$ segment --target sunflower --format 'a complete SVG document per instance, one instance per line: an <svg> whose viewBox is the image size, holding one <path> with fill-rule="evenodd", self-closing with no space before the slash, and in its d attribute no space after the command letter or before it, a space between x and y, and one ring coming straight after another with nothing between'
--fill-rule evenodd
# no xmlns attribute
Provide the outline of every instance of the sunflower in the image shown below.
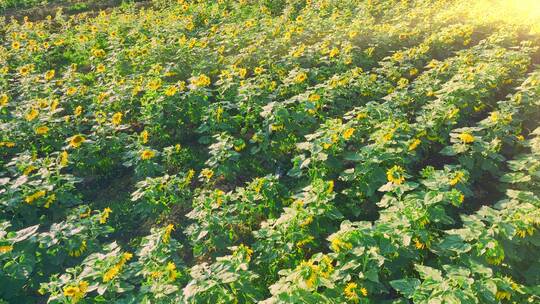
<svg viewBox="0 0 540 304"><path fill-rule="evenodd" d="M101 49L93 49L92 52L93 56L96 57L103 57L105 55L105 51Z"/></svg>
<svg viewBox="0 0 540 304"><path fill-rule="evenodd" d="M299 84L303 82L307 79L307 74L303 72L301 72L297 74L294 78L294 82L298 84Z"/></svg>
<svg viewBox="0 0 540 304"><path fill-rule="evenodd" d="M142 143L144 144L148 143L149 137L149 132L147 130L143 130L145 131L142 131L140 135Z"/></svg>
<svg viewBox="0 0 540 304"><path fill-rule="evenodd" d="M45 196L46 195L46 191L44 190L40 190L30 195L25 197L25 202L28 204L30 204L36 200Z"/></svg>
<svg viewBox="0 0 540 304"><path fill-rule="evenodd" d="M387 171L387 177L388 181L396 185L398 185L402 184L405 180L405 171L402 167L395 165Z"/></svg>
<svg viewBox="0 0 540 304"><path fill-rule="evenodd" d="M69 96L73 95L77 92L77 88L75 87L70 87L66 90L66 94Z"/></svg>
<svg viewBox="0 0 540 304"><path fill-rule="evenodd" d="M258 75L262 74L264 72L264 68L260 67L256 67L254 70L254 73Z"/></svg>
<svg viewBox="0 0 540 304"><path fill-rule="evenodd" d="M462 142L466 144L474 142L475 138L474 136L468 133L464 132L458 135L458 137Z"/></svg>
<svg viewBox="0 0 540 304"><path fill-rule="evenodd" d="M99 103L103 102L103 101L108 95L108 93L104 92L102 92L98 95L97 100Z"/></svg>
<svg viewBox="0 0 540 304"><path fill-rule="evenodd" d="M69 286L65 288L64 289L64 296L69 297L74 297L75 295L75 294L79 293L80 289L78 287L74 286Z"/></svg>
<svg viewBox="0 0 540 304"><path fill-rule="evenodd" d="M43 109L49 106L49 102L45 99L38 99L38 104L41 109Z"/></svg>
<svg viewBox="0 0 540 304"><path fill-rule="evenodd" d="M6 106L8 102L9 98L8 98L7 94L4 94L0 95L0 107Z"/></svg>
<svg viewBox="0 0 540 304"><path fill-rule="evenodd" d="M335 252L338 253L345 250L349 250L352 249L352 244L348 242L346 242L342 240L338 237L336 237L331 240L331 244L330 248Z"/></svg>
<svg viewBox="0 0 540 304"><path fill-rule="evenodd" d="M207 180L211 179L214 173L213 170L206 168L201 171L201 176L207 179Z"/></svg>
<svg viewBox="0 0 540 304"><path fill-rule="evenodd" d="M152 91L154 91L158 90L161 86L162 82L161 83L161 79L152 79L148 84L148 89Z"/></svg>
<svg viewBox="0 0 540 304"><path fill-rule="evenodd" d="M313 261L309 260L311 261L302 261L300 265L297 267L302 270L305 283L308 288L313 288L319 276L320 270L318 266L314 265Z"/></svg>
<svg viewBox="0 0 540 304"><path fill-rule="evenodd" d="M346 129L343 133L343 138L346 140L348 140L353 134L355 130L354 128L350 128Z"/></svg>
<svg viewBox="0 0 540 304"><path fill-rule="evenodd" d="M102 73L106 71L106 67L102 64L98 64L96 68L96 72L98 73Z"/></svg>
<svg viewBox="0 0 540 304"><path fill-rule="evenodd" d="M167 263L166 269L168 273L168 277L170 281L174 281L178 276L178 271L176 270L176 266L174 263L170 262Z"/></svg>
<svg viewBox="0 0 540 304"><path fill-rule="evenodd" d="M7 142L4 141L0 142L0 147L4 146L8 148L11 148L15 146L16 144L13 142Z"/></svg>
<svg viewBox="0 0 540 304"><path fill-rule="evenodd" d="M449 183L452 187L453 186L462 181L464 176L464 173L460 171L458 171L452 179L451 179Z"/></svg>
<svg viewBox="0 0 540 304"><path fill-rule="evenodd" d="M35 129L35 133L39 135L44 135L48 133L49 129L47 126L40 126Z"/></svg>
<svg viewBox="0 0 540 304"><path fill-rule="evenodd" d="M397 87L400 88L404 88L409 84L409 80L405 78L400 78L400 79L397 83Z"/></svg>
<svg viewBox="0 0 540 304"><path fill-rule="evenodd" d="M69 146L74 147L72 148L77 148L81 146L81 145L85 140L85 138L81 135L80 134L73 136L69 141Z"/></svg>
<svg viewBox="0 0 540 304"><path fill-rule="evenodd" d="M510 300L511 296L511 294L509 292L505 291L497 291L496 294L496 299L501 300L507 299L505 300Z"/></svg>
<svg viewBox="0 0 540 304"><path fill-rule="evenodd" d="M239 142L238 142L234 145L234 149L236 152L240 152L241 151L245 148L246 144L242 141Z"/></svg>
<svg viewBox="0 0 540 304"><path fill-rule="evenodd" d="M175 86L171 86L166 89L165 94L167 96L171 96L175 95L178 91L178 88Z"/></svg>
<svg viewBox="0 0 540 304"><path fill-rule="evenodd" d="M100 224L104 224L106 223L108 218L109 218L110 213L112 213L112 210L108 207L106 207L101 214L99 220Z"/></svg>
<svg viewBox="0 0 540 304"><path fill-rule="evenodd" d="M59 105L58 99L54 99L51 104L51 111L56 111L56 108L58 108L58 103Z"/></svg>
<svg viewBox="0 0 540 304"><path fill-rule="evenodd" d="M69 251L69 256L76 257L78 257L82 255L87 249L87 244L86 240L83 240L78 248L73 250Z"/></svg>
<svg viewBox="0 0 540 304"><path fill-rule="evenodd" d="M111 268L103 275L102 279L104 283L108 282L115 278L118 274L120 271L121 266L117 265L116 265Z"/></svg>
<svg viewBox="0 0 540 304"><path fill-rule="evenodd" d="M313 93L315 94L311 94L308 98L309 101L314 102L318 101L322 98L321 97L319 94Z"/></svg>
<svg viewBox="0 0 540 304"><path fill-rule="evenodd" d="M28 76L31 71L31 70L30 66L26 65L24 66L19 69L19 73L23 76Z"/></svg>
<svg viewBox="0 0 540 304"><path fill-rule="evenodd" d="M328 183L327 193L332 193L334 189L334 181L332 180L331 179Z"/></svg>
<svg viewBox="0 0 540 304"><path fill-rule="evenodd" d="M340 52L338 48L334 48L330 51L329 56L329 58L332 58L338 55L339 55Z"/></svg>
<svg viewBox="0 0 540 304"><path fill-rule="evenodd" d="M414 139L409 145L408 150L411 151L415 150L421 142L421 140L419 139Z"/></svg>
<svg viewBox="0 0 540 304"><path fill-rule="evenodd" d="M38 117L39 113L36 109L31 109L30 112L29 112L25 115L25 119L28 121L31 121Z"/></svg>
<svg viewBox="0 0 540 304"><path fill-rule="evenodd" d="M21 42L15 41L13 42L12 43L12 48L16 50L20 49L21 44L19 43Z"/></svg>
<svg viewBox="0 0 540 304"><path fill-rule="evenodd" d="M357 120L361 120L368 117L369 116L368 114L364 112L361 112L357 114L356 117Z"/></svg>
<svg viewBox="0 0 540 304"><path fill-rule="evenodd" d="M170 224L165 227L165 228L162 239L164 243L168 243L170 239L170 236L171 232L175 230L175 229L173 224Z"/></svg>
<svg viewBox="0 0 540 304"><path fill-rule="evenodd" d="M0 254L3 254L9 252L13 250L13 246L9 245L2 245L4 246L0 246Z"/></svg>
<svg viewBox="0 0 540 304"><path fill-rule="evenodd" d="M79 42L82 43L83 43L89 40L89 38L87 36L83 35L79 35L78 38Z"/></svg>
<svg viewBox="0 0 540 304"><path fill-rule="evenodd" d="M347 284L344 290L344 295L347 299L352 301L354 302L358 302L359 298L359 297L356 291L357 287L357 284L353 282L351 282Z"/></svg>
<svg viewBox="0 0 540 304"><path fill-rule="evenodd" d="M45 73L44 78L47 82L48 81L54 78L55 74L55 70L50 70Z"/></svg>
<svg viewBox="0 0 540 304"><path fill-rule="evenodd" d="M203 74L196 77L191 78L190 80L192 87L197 88L206 87L210 85L211 83L211 81L209 77Z"/></svg>
<svg viewBox="0 0 540 304"><path fill-rule="evenodd" d="M81 115L83 110L83 107L79 105L79 106L76 107L74 111L74 116L77 117Z"/></svg>
<svg viewBox="0 0 540 304"><path fill-rule="evenodd" d="M68 163L69 159L69 155L67 151L64 151L60 153L60 165L62 166L66 166Z"/></svg>
<svg viewBox="0 0 540 304"><path fill-rule="evenodd" d="M240 78L245 78L247 74L247 69L243 68L241 68L238 70L238 74Z"/></svg>
<svg viewBox="0 0 540 304"><path fill-rule="evenodd" d="M121 124L123 115L121 112L115 112L117 113L113 114L112 119L111 121L113 125L117 125Z"/></svg>
<svg viewBox="0 0 540 304"><path fill-rule="evenodd" d="M291 54L292 57L297 58L303 55L303 54L305 50L305 46L306 45L302 44L294 50Z"/></svg>
<svg viewBox="0 0 540 304"><path fill-rule="evenodd" d="M88 282L84 281L81 281L79 284L79 288L82 293L86 293L87 290L89 286Z"/></svg>
<svg viewBox="0 0 540 304"><path fill-rule="evenodd" d="M155 158L155 152L151 150L143 150L141 153L141 159L144 160L148 160L153 158L154 156Z"/></svg>
<svg viewBox="0 0 540 304"><path fill-rule="evenodd" d="M415 244L415 248L421 250L421 249L425 249L426 248L426 244L425 244L421 242L419 241L421 240L416 239L414 240Z"/></svg>

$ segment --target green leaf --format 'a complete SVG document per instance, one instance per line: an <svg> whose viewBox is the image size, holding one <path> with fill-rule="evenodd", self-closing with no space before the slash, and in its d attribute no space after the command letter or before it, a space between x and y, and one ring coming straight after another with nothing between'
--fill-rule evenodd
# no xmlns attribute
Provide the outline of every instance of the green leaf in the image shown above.
<svg viewBox="0 0 540 304"><path fill-rule="evenodd" d="M470 251L472 247L462 239L462 237L458 235L448 235L439 245L438 243L438 248L439 248L446 251L452 251L458 254L461 254Z"/></svg>
<svg viewBox="0 0 540 304"><path fill-rule="evenodd" d="M34 225L21 230L17 231L15 238L11 239L12 242L19 242L24 240L34 235L39 227L39 225Z"/></svg>
<svg viewBox="0 0 540 304"><path fill-rule="evenodd" d="M516 183L527 182L531 180L531 176L521 172L516 172L518 173L507 173L503 175L500 179L501 182L510 183Z"/></svg>
<svg viewBox="0 0 540 304"><path fill-rule="evenodd" d="M408 279L403 279L391 281L390 284L392 287L408 298L411 298L415 291L421 283L419 279L413 278L406 278Z"/></svg>
<svg viewBox="0 0 540 304"><path fill-rule="evenodd" d="M431 279L432 280L440 282L443 280L441 271L437 269L422 265L416 264L415 263L415 268L418 272L420 275L422 279L427 280Z"/></svg>

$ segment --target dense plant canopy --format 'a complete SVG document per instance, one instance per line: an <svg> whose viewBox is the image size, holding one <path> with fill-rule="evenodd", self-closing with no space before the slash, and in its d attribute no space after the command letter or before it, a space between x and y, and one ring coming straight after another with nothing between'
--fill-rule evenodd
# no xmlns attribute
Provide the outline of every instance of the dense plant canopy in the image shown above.
<svg viewBox="0 0 540 304"><path fill-rule="evenodd" d="M540 112L540 24L502 10L483 11L464 0L266 0L172 1L156 0L141 6L127 3L105 11L68 15L59 12L42 20L27 18L1 20L0 52L0 303L439 303L538 303L540 299Z"/></svg>

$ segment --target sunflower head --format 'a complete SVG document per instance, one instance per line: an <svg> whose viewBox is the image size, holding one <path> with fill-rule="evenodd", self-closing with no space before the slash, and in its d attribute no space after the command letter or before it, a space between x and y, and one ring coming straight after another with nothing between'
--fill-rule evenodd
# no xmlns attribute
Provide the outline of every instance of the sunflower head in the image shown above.
<svg viewBox="0 0 540 304"><path fill-rule="evenodd" d="M112 119L112 124L115 125L119 125L122 121L123 114L120 112L115 112L117 113L113 114Z"/></svg>
<svg viewBox="0 0 540 304"><path fill-rule="evenodd" d="M462 142L466 144L474 142L475 138L474 136L468 133L464 132L458 135L458 137Z"/></svg>
<svg viewBox="0 0 540 304"><path fill-rule="evenodd" d="M141 159L143 160L147 160L151 159L155 156L155 152L151 150L145 150L141 152Z"/></svg>
<svg viewBox="0 0 540 304"><path fill-rule="evenodd" d="M79 287L73 286L69 286L64 288L64 295L67 297L72 297L76 295L80 291Z"/></svg>
<svg viewBox="0 0 540 304"><path fill-rule="evenodd" d="M398 185L402 184L405 180L405 171L401 166L395 165L387 171L387 177L388 181L396 185Z"/></svg>
<svg viewBox="0 0 540 304"><path fill-rule="evenodd" d="M45 80L49 81L50 80L54 78L55 74L55 70L50 70L46 72L44 76Z"/></svg>
<svg viewBox="0 0 540 304"><path fill-rule="evenodd" d="M80 147L81 145L85 140L85 138L81 135L79 134L74 136L70 139L69 144L71 147L76 148Z"/></svg>

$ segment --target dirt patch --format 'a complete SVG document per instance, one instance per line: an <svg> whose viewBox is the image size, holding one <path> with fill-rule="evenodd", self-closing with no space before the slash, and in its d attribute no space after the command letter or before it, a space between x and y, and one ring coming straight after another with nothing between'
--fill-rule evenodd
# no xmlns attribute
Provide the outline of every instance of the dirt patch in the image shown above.
<svg viewBox="0 0 540 304"><path fill-rule="evenodd" d="M54 16L60 9L64 14L71 15L86 12L96 12L101 10L105 10L119 6L124 1L120 0L87 0L85 1L63 1L27 8L13 8L6 10L0 14L8 20L12 18L21 21L25 16L31 21L38 21L44 19L48 16ZM150 6L151 2L148 0L134 0L133 2L137 7Z"/></svg>

